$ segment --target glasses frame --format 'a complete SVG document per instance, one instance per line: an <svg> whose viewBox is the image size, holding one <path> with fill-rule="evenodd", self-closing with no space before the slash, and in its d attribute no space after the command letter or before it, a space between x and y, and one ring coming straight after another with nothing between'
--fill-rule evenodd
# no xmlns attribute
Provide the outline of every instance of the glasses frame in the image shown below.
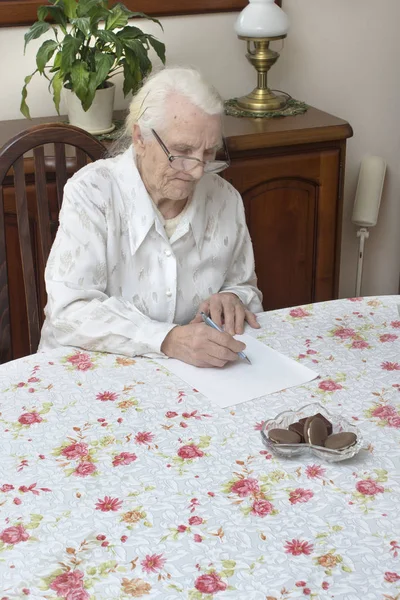
<svg viewBox="0 0 400 600"><path fill-rule="evenodd" d="M203 161L195 157L191 157L179 155L172 155L167 147L163 141L154 129L150 129L155 138L166 155L170 163L172 168L173 161L177 159L194 161L203 166L204 172L209 173L218 173L224 170L229 167L231 163L229 155L226 141L224 137L222 138L223 142L223 147L225 154L225 160L221 161L211 160L213 161ZM215 170L207 170L207 166L216 162L224 163L222 167ZM197 165L194 165L191 170L183 169L184 172L189 172L194 169Z"/></svg>

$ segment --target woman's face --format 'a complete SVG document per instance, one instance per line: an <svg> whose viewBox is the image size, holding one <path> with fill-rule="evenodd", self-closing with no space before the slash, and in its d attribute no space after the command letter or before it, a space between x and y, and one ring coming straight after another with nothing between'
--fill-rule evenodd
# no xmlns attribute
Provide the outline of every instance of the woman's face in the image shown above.
<svg viewBox="0 0 400 600"><path fill-rule="evenodd" d="M209 116L185 98L174 94L167 100L166 111L167 118L165 126L157 132L172 155L177 155L197 158L203 161L213 160L217 149L221 146L221 119L219 115ZM182 201L191 195L197 182L203 174L203 166L199 164L191 171L177 171L173 169L165 153L155 138L143 139L139 127L135 125L133 133L133 141L138 161L139 170L146 187L154 202L164 199Z"/></svg>

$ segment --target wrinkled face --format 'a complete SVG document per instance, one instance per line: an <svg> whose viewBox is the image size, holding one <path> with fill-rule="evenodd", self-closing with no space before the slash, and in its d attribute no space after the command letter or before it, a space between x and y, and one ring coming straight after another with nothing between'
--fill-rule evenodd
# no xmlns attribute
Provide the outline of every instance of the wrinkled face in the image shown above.
<svg viewBox="0 0 400 600"><path fill-rule="evenodd" d="M208 115L181 96L174 95L167 100L166 111L167 118L165 126L157 132L172 155L198 158L203 161L213 160L217 149L222 146L221 119L219 115ZM161 199L168 199L178 201L188 198L192 193L197 182L203 176L203 166L199 164L191 171L177 171L172 168L167 156L154 137L143 139L139 127L135 125L133 133L133 141L142 178L152 198L156 202Z"/></svg>

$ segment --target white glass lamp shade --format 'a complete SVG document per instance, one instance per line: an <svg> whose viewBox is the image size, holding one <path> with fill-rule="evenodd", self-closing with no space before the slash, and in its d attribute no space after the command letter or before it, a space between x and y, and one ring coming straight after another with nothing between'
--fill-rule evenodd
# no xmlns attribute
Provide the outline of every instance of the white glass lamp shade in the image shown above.
<svg viewBox="0 0 400 600"><path fill-rule="evenodd" d="M280 7L275 4L274 0L249 0L249 4L243 10L239 15L235 24L235 30L238 36L259 38L268 37L276 37L286 35L289 27L289 23L287 15Z"/></svg>

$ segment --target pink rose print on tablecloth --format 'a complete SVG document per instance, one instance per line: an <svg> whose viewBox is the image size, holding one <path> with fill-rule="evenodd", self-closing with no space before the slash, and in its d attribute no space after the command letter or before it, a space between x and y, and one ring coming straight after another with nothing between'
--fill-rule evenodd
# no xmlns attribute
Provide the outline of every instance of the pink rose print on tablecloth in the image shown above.
<svg viewBox="0 0 400 600"><path fill-rule="evenodd" d="M150 444L153 440L155 435L150 432L138 432L135 436L135 442L139 444Z"/></svg>
<svg viewBox="0 0 400 600"><path fill-rule="evenodd" d="M333 331L333 335L340 338L341 339L346 339L354 337L356 334L355 330L351 328L350 328L341 327Z"/></svg>
<svg viewBox="0 0 400 600"><path fill-rule="evenodd" d="M272 513L274 509L273 505L268 501L266 500L260 499L262 500L256 500L253 504L251 509L251 513L256 516L263 517Z"/></svg>
<svg viewBox="0 0 400 600"><path fill-rule="evenodd" d="M303 554L310 555L313 550L313 545L306 541L297 540L293 539L292 541L286 541L284 548L286 553L291 554L294 556L299 556Z"/></svg>
<svg viewBox="0 0 400 600"><path fill-rule="evenodd" d="M197 590L204 594L215 594L220 591L226 591L227 585L216 572L210 572L212 573L202 575L197 578L194 585Z"/></svg>
<svg viewBox="0 0 400 600"><path fill-rule="evenodd" d="M187 445L183 446L179 449L177 453L180 458L185 460L186 459L195 459L193 458L203 457L204 455L203 451L194 444L190 445Z"/></svg>
<svg viewBox="0 0 400 600"><path fill-rule="evenodd" d="M326 391L329 392L333 392L338 390L343 389L343 386L330 379L328 379L320 382L318 386L320 390Z"/></svg>
<svg viewBox="0 0 400 600"><path fill-rule="evenodd" d="M98 510L105 512L114 511L118 511L121 507L123 503L123 501L122 501L117 498L112 498L108 496L105 496L103 500L99 499L95 506L97 511Z"/></svg>
<svg viewBox="0 0 400 600"><path fill-rule="evenodd" d="M398 414L394 415L387 418L387 423L389 427L400 428L400 415Z"/></svg>
<svg viewBox="0 0 400 600"><path fill-rule="evenodd" d="M25 529L23 525L18 525L16 526L12 526L5 529L0 533L0 539L3 543L8 544L16 544L22 542L24 542L28 540L30 536L28 532Z"/></svg>
<svg viewBox="0 0 400 600"><path fill-rule="evenodd" d="M113 392L107 391L103 391L105 392L98 393L95 398L103 402L110 401L114 401L118 399L118 394Z"/></svg>
<svg viewBox="0 0 400 600"><path fill-rule="evenodd" d="M385 571L384 580L390 583L395 583L399 581L400 581L400 575L399 575L395 572L388 572L390 571L386 572Z"/></svg>
<svg viewBox="0 0 400 600"><path fill-rule="evenodd" d="M357 482L356 487L357 491L365 496L373 496L379 493L384 493L384 487L379 485L371 479L361 480L361 481Z"/></svg>
<svg viewBox="0 0 400 600"><path fill-rule="evenodd" d="M146 555L145 559L141 563L143 571L150 573L155 573L159 571L164 567L166 560L162 554L154 554L152 555Z"/></svg>
<svg viewBox="0 0 400 600"><path fill-rule="evenodd" d="M353 349L360 349L360 350L371 347L367 344L369 343L364 340L360 339L357 339L353 341L350 347Z"/></svg>
<svg viewBox="0 0 400 600"><path fill-rule="evenodd" d="M201 517L197 516L191 516L188 521L189 525L193 526L194 525L200 525L203 523L203 519Z"/></svg>
<svg viewBox="0 0 400 600"><path fill-rule="evenodd" d="M259 485L257 480L249 478L250 479L242 479L234 483L231 488L231 492L236 493L240 497L245 497L250 495L255 492L259 492Z"/></svg>
<svg viewBox="0 0 400 600"><path fill-rule="evenodd" d="M376 417L383 419L385 419L391 416L393 416L397 414L395 409L393 406L387 405L380 405L372 411L371 416Z"/></svg>
<svg viewBox="0 0 400 600"><path fill-rule="evenodd" d="M93 463L89 462L80 462L79 464L74 471L73 474L80 477L85 477L91 475L96 472L96 467Z"/></svg>
<svg viewBox="0 0 400 600"><path fill-rule="evenodd" d="M50 588L56 592L58 596L63 598L66 600L87 600L90 596L83 587L83 572L79 570L65 572L59 575L50 583Z"/></svg>
<svg viewBox="0 0 400 600"><path fill-rule="evenodd" d="M24 413L18 418L19 423L23 425L30 425L35 423L39 423L43 421L42 417L35 411Z"/></svg>
<svg viewBox="0 0 400 600"><path fill-rule="evenodd" d="M88 445L82 442L78 442L70 445L64 448L61 452L61 454L70 460L77 460L88 455Z"/></svg>
<svg viewBox="0 0 400 600"><path fill-rule="evenodd" d="M386 333L388 334L384 334L380 335L379 340L381 343L392 342L398 339L398 336L394 334Z"/></svg>
<svg viewBox="0 0 400 600"><path fill-rule="evenodd" d="M122 452L121 453L115 456L112 462L113 466L128 465L136 460L137 460L137 456L134 453Z"/></svg>
<svg viewBox="0 0 400 600"><path fill-rule="evenodd" d="M79 371L86 371L95 368L95 363L92 359L90 355L86 353L79 351L71 355L66 356L63 360L64 363L68 363L70 367Z"/></svg>
<svg viewBox="0 0 400 600"><path fill-rule="evenodd" d="M7 492L15 489L13 485L9 484L4 484L0 487L0 491L5 493Z"/></svg>
<svg viewBox="0 0 400 600"><path fill-rule="evenodd" d="M400 371L400 363L396 362L385 361L381 363L381 367L383 370L392 371Z"/></svg>
<svg viewBox="0 0 400 600"><path fill-rule="evenodd" d="M291 317L296 318L302 318L310 316L310 313L300 307L291 309L289 313Z"/></svg>
<svg viewBox="0 0 400 600"><path fill-rule="evenodd" d="M304 489L302 488L298 488L289 492L289 501L292 505L298 503L304 503L309 501L314 495L312 491L310 490Z"/></svg>
<svg viewBox="0 0 400 600"><path fill-rule="evenodd" d="M322 467L319 465L312 464L314 465L308 465L305 471L307 478L311 479L316 478L322 478L325 474L326 470Z"/></svg>

